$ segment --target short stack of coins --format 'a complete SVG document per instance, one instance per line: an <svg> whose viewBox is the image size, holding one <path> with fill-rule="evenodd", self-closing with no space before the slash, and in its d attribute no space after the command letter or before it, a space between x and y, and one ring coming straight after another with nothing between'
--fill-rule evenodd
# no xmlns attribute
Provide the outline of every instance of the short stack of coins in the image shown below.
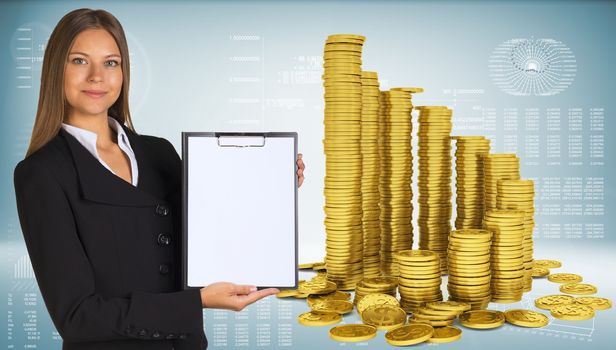
<svg viewBox="0 0 616 350"><path fill-rule="evenodd" d="M380 97L379 149L381 162L379 191L380 195L381 251L381 274L392 276L398 276L397 266L392 255L397 251L411 248L413 232L412 227L412 214L413 210L411 182L412 172L411 135L412 130L411 117L412 105L410 92L406 91L393 90L381 92Z"/></svg>
<svg viewBox="0 0 616 350"><path fill-rule="evenodd" d="M453 301L462 302L470 304L473 310L481 309L485 309L490 301L491 295L491 271L490 260L492 236L492 232L488 230L476 229L464 229L452 231L449 238L448 259L448 282L449 300Z"/></svg>
<svg viewBox="0 0 616 350"><path fill-rule="evenodd" d="M361 130L362 177L361 181L362 203L362 219L364 246L363 259L363 267L364 277L376 277L381 275L380 270L380 210L379 206L380 198L379 190L380 172L380 157L378 144L379 140L379 96L380 92L377 72L362 71L362 97Z"/></svg>
<svg viewBox="0 0 616 350"><path fill-rule="evenodd" d="M471 310L471 304L452 301L439 301L437 302L432 302L428 303L424 306L419 307L413 314L409 320L409 323L424 323L429 324L434 327L442 327L451 326L456 318L465 311Z"/></svg>
<svg viewBox="0 0 616 350"><path fill-rule="evenodd" d="M419 201L419 216L418 220L419 232L419 249L429 250L439 254L442 272L446 274L447 262L447 240L451 229L452 199L451 177L452 173L451 152L452 110L443 106L424 106L415 108L419 110L418 122L419 126L418 137L419 174L418 179Z"/></svg>
<svg viewBox="0 0 616 350"><path fill-rule="evenodd" d="M524 292L529 292L532 288L533 258L533 248L534 210L534 182L531 180L498 180L497 187L497 205L498 209L524 210L526 214L525 220L524 249L524 266L525 270L524 285Z"/></svg>
<svg viewBox="0 0 616 350"><path fill-rule="evenodd" d="M456 229L478 229L482 227L483 218L485 207L485 193L484 156L490 153L490 140L482 136L454 136L453 138L456 142L455 158L456 156L456 195L457 213L455 223Z"/></svg>
<svg viewBox="0 0 616 350"><path fill-rule="evenodd" d="M356 304L361 301L363 297L369 294L387 294L397 298L398 277L382 276L380 277L375 277L365 278L356 284L355 295L353 302Z"/></svg>
<svg viewBox="0 0 616 350"><path fill-rule="evenodd" d="M524 277L525 270L523 262L524 256L523 241L524 243L524 222L526 214L523 210L488 210L485 215L484 222L484 228L492 232L491 255L491 301L498 303L512 303L520 301L523 293Z"/></svg>
<svg viewBox="0 0 616 350"><path fill-rule="evenodd" d="M418 308L426 303L431 302L442 301L443 299L441 288L441 265L439 255L435 252L424 250L402 250L394 254L399 266L398 290L400 294L400 305L407 313L412 312L416 312Z"/></svg>
<svg viewBox="0 0 616 350"><path fill-rule="evenodd" d="M520 167L519 158L514 154L505 154L500 153L496 154L489 154L484 157L485 190L485 210L497 209L497 181L501 179L516 180L520 179Z"/></svg>
<svg viewBox="0 0 616 350"><path fill-rule="evenodd" d="M362 92L361 75L361 57L364 37L359 35L342 34L329 36L325 44L324 57L325 114L324 150L326 157L326 175L324 180L326 244L326 255L327 279L336 283L340 290L349 290L355 288L355 284L363 278L363 240L361 187L362 163L360 143L361 135Z"/></svg>

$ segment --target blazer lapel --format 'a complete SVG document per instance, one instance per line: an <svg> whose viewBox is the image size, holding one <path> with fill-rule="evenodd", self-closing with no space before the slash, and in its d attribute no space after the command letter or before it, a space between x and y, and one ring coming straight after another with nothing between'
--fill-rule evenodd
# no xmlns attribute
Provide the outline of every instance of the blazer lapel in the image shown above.
<svg viewBox="0 0 616 350"><path fill-rule="evenodd" d="M144 190L148 183L148 173L152 170L142 165L144 157L141 151L137 152L136 148L141 148L137 145L136 137L129 137L137 162L139 169L139 179L137 188L111 172L106 168L72 135L61 128L60 133L66 140L73 157L79 180L80 185L84 198L96 202L115 205L134 206L149 206L158 204L162 201ZM142 181L146 182L142 185Z"/></svg>

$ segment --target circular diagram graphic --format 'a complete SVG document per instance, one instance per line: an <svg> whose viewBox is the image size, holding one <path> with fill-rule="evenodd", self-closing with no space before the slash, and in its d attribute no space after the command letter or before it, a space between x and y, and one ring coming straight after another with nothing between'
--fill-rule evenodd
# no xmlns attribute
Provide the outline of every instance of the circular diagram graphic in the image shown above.
<svg viewBox="0 0 616 350"><path fill-rule="evenodd" d="M489 64L490 76L495 84L505 92L516 96L546 96L558 94L567 88L573 82L577 69L576 59L571 50L561 42L553 39L513 39L503 42L495 49L490 57Z"/></svg>

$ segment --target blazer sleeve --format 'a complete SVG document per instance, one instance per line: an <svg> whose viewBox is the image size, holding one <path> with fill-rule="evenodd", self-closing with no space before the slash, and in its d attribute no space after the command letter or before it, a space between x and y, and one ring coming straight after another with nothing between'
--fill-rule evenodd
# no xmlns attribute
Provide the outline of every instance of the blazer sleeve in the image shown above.
<svg viewBox="0 0 616 350"><path fill-rule="evenodd" d="M30 162L26 159L17 165L14 172L14 182L18 214L24 238L38 285L54 325L64 340L72 342L118 340L131 338L144 339L165 339L167 335L185 333L187 338L199 337L203 330L203 315L199 288L169 293L151 293L134 291L127 297L109 297L96 293L93 271L79 238L72 210L65 192L53 173L41 163Z"/></svg>

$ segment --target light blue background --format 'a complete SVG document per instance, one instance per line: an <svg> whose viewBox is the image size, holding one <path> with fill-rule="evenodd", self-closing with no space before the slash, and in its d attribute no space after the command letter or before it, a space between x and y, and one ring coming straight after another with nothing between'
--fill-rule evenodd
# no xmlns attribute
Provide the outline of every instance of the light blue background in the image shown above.
<svg viewBox="0 0 616 350"><path fill-rule="evenodd" d="M588 203L604 205L604 216L536 216L538 226L550 223L604 224L604 238L575 238L545 239L539 232L535 242L535 257L563 260L563 272L576 272L599 287L599 295L616 299L616 287L608 275L616 268L612 252L616 246L613 230L614 186L613 142L610 132L616 82L613 66L616 5L607 1L499 1L358 1L173 2L161 1L91 2L18 1L0 3L0 106L1 110L0 217L2 221L2 297L8 300L0 308L6 320L10 312L14 324L12 338L1 337L8 347L21 348L28 344L47 349L61 348L33 278L15 278L15 266L26 254L16 212L12 179L14 166L25 154L36 110L43 46L56 23L66 12L79 7L105 8L117 17L125 28L131 54L131 111L137 132L165 137L181 152L180 135L181 131L298 131L300 150L307 164L306 181L300 190L300 262L321 260L324 254L323 205L322 191L324 170L322 113L321 58L325 38L332 33L355 33L367 36L363 54L363 69L377 71L383 88L402 86L422 86L426 92L415 97L415 105L445 104L454 108L454 134L486 134L492 139L494 152L505 152L503 138L510 133L503 130L502 109L518 107L522 119L524 108L562 108L562 166L548 166L543 148L535 166L522 155L522 177L536 179L551 176L605 177L604 199ZM563 42L574 53L578 68L573 84L555 97L511 96L499 90L489 78L488 57L499 44L513 38L551 38ZM249 348L257 347L255 337L257 324L270 323L271 347L278 347L278 326L290 324L292 348L341 347L384 348L383 332L371 341L358 344L339 344L327 338L328 327L309 328L298 325L294 317L308 309L303 300L282 301L272 298L249 307L239 316L229 312L226 320L213 319L226 312L204 311L211 348L217 348L213 325L227 325L228 348L236 348L235 328L248 328ZM471 348L496 346L518 350L521 346L567 348L604 348L615 343L616 311L600 311L594 321L558 322L538 331L511 327L485 332L465 330L462 341L438 346ZM604 166L590 166L587 146L588 122L585 116L583 166L567 166L567 110L572 108L605 108ZM31 89L16 88L25 82L18 79L16 41L21 34L17 28L31 28L33 46ZM489 107L497 109L496 130L486 131L464 122ZM531 307L533 297L557 292L556 286L546 281L538 281L523 303L494 308ZM26 340L23 322L32 322L34 309L39 340ZM527 134L545 136L545 121L540 121L541 131L525 132L523 118L517 135L521 143ZM232 83L233 77L258 77L255 83ZM256 41L231 40L234 35L258 36ZM35 306L27 305L27 293L34 293ZM465 94L461 89L479 89L483 93ZM345 323L357 321L356 315L345 316ZM538 200L537 207L555 202ZM248 62L238 62L237 57L249 57ZM250 99L251 103L238 103L238 99ZM283 311L291 305L291 317Z"/></svg>

